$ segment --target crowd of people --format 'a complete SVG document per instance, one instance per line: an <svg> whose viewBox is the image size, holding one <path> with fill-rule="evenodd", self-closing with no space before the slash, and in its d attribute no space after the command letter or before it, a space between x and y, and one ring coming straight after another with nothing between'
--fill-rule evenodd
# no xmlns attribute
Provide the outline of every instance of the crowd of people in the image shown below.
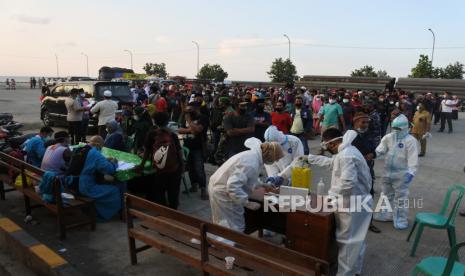
<svg viewBox="0 0 465 276"><path fill-rule="evenodd" d="M31 77L29 80L29 85L30 89L34 89L38 86L39 89L46 86L47 85L46 80L44 77L40 78ZM13 78L7 78L5 81L5 89L8 90L16 90L17 84L16 80Z"/></svg>
<svg viewBox="0 0 465 276"><path fill-rule="evenodd" d="M431 123L441 123L440 132L444 131L447 121L449 134L453 131L452 122L459 107L458 99L446 92L441 96L430 93L419 95L397 91L375 92L340 90L317 91L304 88L258 88L210 86L187 87L176 85L145 85L132 86L133 103L121 103L122 112L117 111L119 107L112 99L112 91L105 91L103 100L91 106L82 90L72 89L66 103L69 131L55 133L53 145L46 146L54 131L48 127L41 128L40 134L26 142L25 149L29 163L60 175L78 176L77 190L84 195L95 199L99 217L107 220L121 210L122 196L130 184L118 182L113 176L117 166L116 160L106 159L100 151L104 147L138 154L143 160L134 169L141 174L149 161L156 172L141 176L137 183L145 185L144 193L147 199L176 209L179 205L179 194L183 174L187 169L191 185L189 192L194 193L200 191L201 200L210 200L214 222L239 231L244 231L244 208L258 209L257 203L248 201L248 197L258 184L270 191L281 185L288 185L291 180L290 169L296 160L307 159L310 164L333 167L329 194L347 196L362 195L371 203L374 192L374 162L377 157L386 155L381 191L395 207L393 212L376 213L374 220L393 221L394 229L408 228L408 209L394 203L408 199L408 191L417 171L419 157L425 156L427 140L431 135ZM339 247L339 266L344 275L360 272L366 231L381 232L372 222L372 213L336 213L337 224L336 237ZM98 135L87 140L89 119L97 115ZM204 166L206 162L219 166L208 182ZM312 143L321 144L321 151L318 155L310 154L309 147ZM67 145L83 142L85 146L71 152ZM333 157L324 156L325 151L331 153ZM264 168L266 176L260 174Z"/></svg>

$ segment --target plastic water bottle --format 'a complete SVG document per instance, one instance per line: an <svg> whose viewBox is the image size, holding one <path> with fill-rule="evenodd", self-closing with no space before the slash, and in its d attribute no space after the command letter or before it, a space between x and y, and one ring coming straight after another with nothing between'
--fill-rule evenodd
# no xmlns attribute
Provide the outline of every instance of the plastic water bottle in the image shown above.
<svg viewBox="0 0 465 276"><path fill-rule="evenodd" d="M325 183L323 182L323 178L320 178L320 180L317 185L317 195L319 196L323 196L325 193Z"/></svg>

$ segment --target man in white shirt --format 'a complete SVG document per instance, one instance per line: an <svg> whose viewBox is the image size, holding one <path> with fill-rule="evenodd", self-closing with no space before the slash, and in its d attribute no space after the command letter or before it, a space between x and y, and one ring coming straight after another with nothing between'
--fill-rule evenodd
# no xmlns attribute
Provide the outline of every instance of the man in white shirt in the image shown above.
<svg viewBox="0 0 465 276"><path fill-rule="evenodd" d="M452 121L452 113L453 107L457 106L456 105L455 101L451 99L450 94L447 92L444 93L444 98L441 103L441 126L439 131L437 132L443 132L445 128L445 123L447 119L448 129L448 133L452 133L453 132Z"/></svg>
<svg viewBox="0 0 465 276"><path fill-rule="evenodd" d="M104 93L104 100L97 103L90 111L93 113L98 113L98 132L101 137L105 138L107 133L106 130L106 123L115 119L116 110L119 108L116 102L112 101L111 96L112 98L112 92L107 89Z"/></svg>

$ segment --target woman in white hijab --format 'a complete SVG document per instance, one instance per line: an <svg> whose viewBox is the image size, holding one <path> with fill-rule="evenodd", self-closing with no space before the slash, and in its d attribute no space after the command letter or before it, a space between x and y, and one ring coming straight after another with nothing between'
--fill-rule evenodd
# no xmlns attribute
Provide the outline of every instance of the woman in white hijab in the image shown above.
<svg viewBox="0 0 465 276"><path fill-rule="evenodd" d="M242 232L245 230L244 214L244 207L251 209L258 209L260 204L248 200L249 196L258 186L259 173L264 163L269 164L274 162L282 157L283 153L278 143L262 143L258 138L250 138L245 141L244 145L250 149L235 155L228 159L211 177L209 183L209 191L212 214L212 219L214 223Z"/></svg>
<svg viewBox="0 0 465 276"><path fill-rule="evenodd" d="M278 160L272 164L265 164L265 169L269 178L266 181L278 186L283 184L284 180L288 180L291 176L291 164L296 158L304 155L304 150L303 145L299 138L295 136L290 135L286 135L282 132L277 129L276 126L271 126L267 128L264 134L265 142L274 142L279 143L281 147L284 154L283 158Z"/></svg>

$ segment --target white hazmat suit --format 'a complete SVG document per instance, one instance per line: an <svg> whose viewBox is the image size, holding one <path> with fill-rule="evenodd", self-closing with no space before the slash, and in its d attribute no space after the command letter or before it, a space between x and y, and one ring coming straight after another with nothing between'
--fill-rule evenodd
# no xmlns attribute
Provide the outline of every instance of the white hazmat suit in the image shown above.
<svg viewBox="0 0 465 276"><path fill-rule="evenodd" d="M250 138L245 141L244 145L250 149L235 155L230 158L210 177L209 186L209 191L212 217L213 223L218 224L231 229L242 232L245 230L244 211L244 207L248 201L249 195L253 192L258 181L260 169L263 165L262 152L260 147L261 141L255 138Z"/></svg>
<svg viewBox="0 0 465 276"><path fill-rule="evenodd" d="M279 131L275 126L271 126L267 128L264 134L264 138L266 142L276 142L280 144L284 154L284 157L273 163L269 165L265 163L265 169L268 176L279 176L287 180L289 180L291 176L291 168L293 168L288 166L297 158L304 155L304 150L303 145L299 138L291 135L286 135L281 131Z"/></svg>
<svg viewBox="0 0 465 276"><path fill-rule="evenodd" d="M329 166L332 170L331 186L329 192L329 196L342 197L345 206L338 206L336 207L353 208L353 206L349 206L351 196L358 196L358 200L364 200L371 209L372 203L372 198L370 194L371 184L371 177L370 170L365 159L358 149L351 145L353 140L357 137L357 132L350 130L345 133L342 143L339 146L337 154L331 158L321 156L309 155L308 159L310 164L321 166ZM338 270L337 275L352 276L361 272L366 245L365 240L372 216L371 212L362 208L361 211L348 212L339 210L335 212L336 224L336 238L339 250L338 257Z"/></svg>
<svg viewBox="0 0 465 276"><path fill-rule="evenodd" d="M408 207L407 202L409 194L409 187L417 171L418 165L418 153L417 140L408 133L408 120L404 115L400 115L392 121L392 127L400 129L400 131L394 131L384 136L376 149L377 157L386 155L382 187L382 192L381 196L386 196L394 212L388 212L386 211L375 214L374 219L380 221L393 221L395 229L404 229L408 228Z"/></svg>

